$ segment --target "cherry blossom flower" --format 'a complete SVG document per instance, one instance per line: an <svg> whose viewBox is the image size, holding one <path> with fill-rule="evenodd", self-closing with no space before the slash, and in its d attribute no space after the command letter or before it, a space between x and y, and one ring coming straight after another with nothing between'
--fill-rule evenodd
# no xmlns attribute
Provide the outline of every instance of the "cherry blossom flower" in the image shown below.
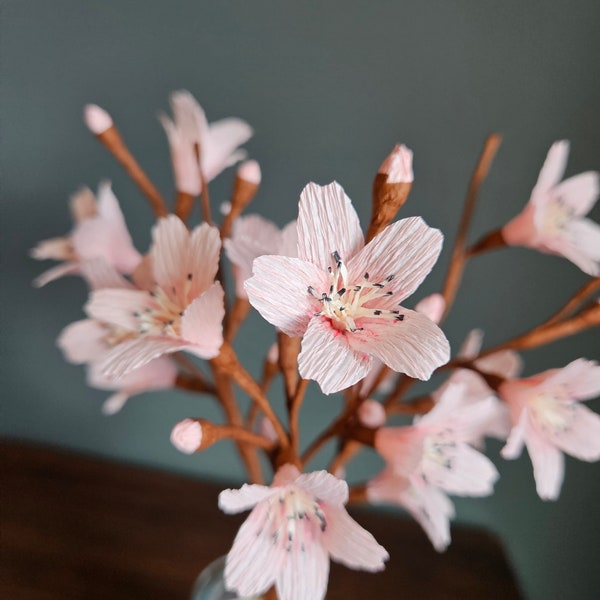
<svg viewBox="0 0 600 600"><path fill-rule="evenodd" d="M173 113L173 121L163 113L160 118L169 142L177 190L193 195L199 195L201 191L201 183L197 152L200 151L200 162L203 174L207 182L213 179L226 168L245 158L246 152L238 148L254 134L251 128L245 121L235 118L229 118L208 124L204 111L189 92L184 90L172 93L170 100Z"/></svg>
<svg viewBox="0 0 600 600"><path fill-rule="evenodd" d="M130 338L117 345L107 353L102 369L107 377L118 378L164 354L183 350L207 359L216 357L222 344L222 321L224 314L224 294L221 285L214 281L218 267L220 244L219 231L205 222L190 233L178 217L172 215L159 220L153 231L153 245L150 252L150 264L153 283L149 289L102 289L94 291L86 307L87 314L92 318L130 332Z"/></svg>
<svg viewBox="0 0 600 600"><path fill-rule="evenodd" d="M438 552L444 551L451 542L450 521L455 515L454 505L445 493L437 487L428 483L422 476L414 474L408 477L404 477L396 473L393 469L388 467L378 475L367 483L366 493L368 501L373 504L380 504L385 503L396 504L407 510L421 526Z"/></svg>
<svg viewBox="0 0 600 600"><path fill-rule="evenodd" d="M282 256L261 256L254 261L253 277L244 283L250 302L264 318L290 336L303 336L299 367L302 378L317 380L326 395L341 390L359 381L370 372L374 356L394 370L422 379L429 378L433 370L449 359L449 345L442 331L425 316L401 307L400 303L417 288L436 262L442 243L442 233L429 227L419 218L409 218L390 224L366 246L356 213L342 188L336 182L323 187L310 183L303 191L300 199L298 225L298 258Z"/></svg>
<svg viewBox="0 0 600 600"><path fill-rule="evenodd" d="M600 394L600 366L594 361L578 359L561 369L553 369L529 378L507 381L500 386L499 391L502 397L509 405L513 427L502 453L503 458L513 459L521 455L522 447L526 445L533 467L538 495L545 500L558 499L564 475L564 452L581 460L592 462L600 459L600 417L581 403L582 400L589 400Z"/></svg>
<svg viewBox="0 0 600 600"><path fill-rule="evenodd" d="M598 197L600 189L600 179L597 172L587 172L579 174L561 182L565 169L569 151L569 141L563 140L552 144L529 201L524 210L503 227L502 236L507 244L532 247L546 253L562 255L574 263L586 273L593 276L600 275L600 226L589 219L583 218L593 207Z"/></svg>
<svg viewBox="0 0 600 600"><path fill-rule="evenodd" d="M219 497L219 507L227 513L238 513L252 508L252 512L241 527L226 560L225 577L226 587L242 596L253 596L262 594L275 584L280 600L322 600L326 593L330 558L351 568L375 572L382 570L389 555L374 537L349 516L344 507L348 499L348 485L324 470L302 475L293 465L287 464L279 469L271 487L245 484L238 490L224 490Z"/></svg>
<svg viewBox="0 0 600 600"><path fill-rule="evenodd" d="M231 237L224 241L224 246L227 256L234 266L234 273L236 285L236 297L241 298L247 298L244 282L252 276L252 268L254 260L260 256L267 255L297 256L297 226L296 221L292 221L281 230L272 222L258 215L253 214L236 219L233 226Z"/></svg>
<svg viewBox="0 0 600 600"><path fill-rule="evenodd" d="M81 264L85 261L97 258L103 258L121 273L128 274L132 272L141 260L141 255L134 247L118 202L111 188L110 182L105 181L99 185L97 199L89 188L83 188L72 197L70 207L75 226L71 233L66 236L42 241L31 251L31 257L38 259L51 259L65 262L46 271L34 281L34 285L40 287L65 275L81 273Z"/></svg>

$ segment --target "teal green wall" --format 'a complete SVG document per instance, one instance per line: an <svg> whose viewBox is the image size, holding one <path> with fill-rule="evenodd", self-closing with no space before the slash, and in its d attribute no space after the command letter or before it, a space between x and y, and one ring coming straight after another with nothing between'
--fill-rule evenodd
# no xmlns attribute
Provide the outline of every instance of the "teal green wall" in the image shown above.
<svg viewBox="0 0 600 600"><path fill-rule="evenodd" d="M135 187L83 127L80 116L83 103L95 102L112 112L132 150L165 194L172 194L167 147L156 117L171 90L187 88L197 96L211 119L240 115L254 126L257 133L247 147L263 166L264 184L252 208L283 224L295 217L297 196L306 181L340 181L366 220L372 176L394 143L403 141L415 151L416 182L404 215L418 214L447 233L449 248L472 166L488 131L502 131L505 142L484 191L474 225L474 236L512 217L524 205L549 145L558 138L573 140L569 174L600 167L599 5L597 1L400 1L254 2L151 1L5 0L1 7L0 115L2 219L2 433L182 471L229 479L242 477L229 445L220 445L193 459L177 453L168 442L172 424L187 416L219 417L209 400L173 393L134 398L119 415L106 419L99 412L105 394L85 387L83 370L65 363L53 342L63 326L81 317L85 291L81 282L71 277L36 292L29 283L45 266L27 258L27 252L38 240L64 233L70 227L66 199L79 186L110 177L139 248L147 248L151 216ZM600 525L597 507L600 487L598 466L567 460L566 481L559 503L542 503L536 496L528 457L511 463L496 459L500 445L489 446L502 475L494 498L458 501L458 519L487 526L503 538L529 599L591 598L600 585L596 563ZM485 327L489 343L498 342L551 314L586 278L576 267L560 259L516 249L479 258L467 271L456 311L446 325L447 335L456 348L470 327ZM598 334L589 333L525 355L527 374L564 364L577 357L598 358ZM244 327L238 350L254 372L259 370L256 345L268 346L272 331L254 314ZM339 407L339 399L322 397L312 386L302 416L305 428L321 428ZM414 299L439 289L448 258L446 254ZM214 203L227 198L231 176L224 175L211 187ZM359 479L376 460L365 455L349 473Z"/></svg>

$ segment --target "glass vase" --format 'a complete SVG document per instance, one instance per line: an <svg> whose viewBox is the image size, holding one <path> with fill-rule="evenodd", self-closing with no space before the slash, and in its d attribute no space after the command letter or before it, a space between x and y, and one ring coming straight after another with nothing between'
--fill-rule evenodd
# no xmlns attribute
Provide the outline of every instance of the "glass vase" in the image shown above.
<svg viewBox="0 0 600 600"><path fill-rule="evenodd" d="M202 571L196 580L194 586L190 600L262 600L262 598L256 597L249 597L239 598L236 594L225 589L224 574L226 556L222 556L211 563Z"/></svg>

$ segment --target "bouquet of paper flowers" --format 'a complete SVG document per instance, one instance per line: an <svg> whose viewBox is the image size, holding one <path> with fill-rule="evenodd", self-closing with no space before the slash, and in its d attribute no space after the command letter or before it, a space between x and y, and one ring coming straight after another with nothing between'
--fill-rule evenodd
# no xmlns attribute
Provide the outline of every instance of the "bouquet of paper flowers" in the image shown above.
<svg viewBox="0 0 600 600"><path fill-rule="evenodd" d="M600 394L600 365L585 358L521 379L519 350L535 348L600 324L600 226L585 218L597 199L600 186L597 172L582 173L561 182L570 148L566 140L552 145L523 213L469 247L467 237L478 193L501 140L497 134L489 136L473 173L443 289L409 309L411 296L437 262L444 236L417 216L393 220L408 198L413 179L412 152L402 144L395 147L374 178L371 220L364 235L351 201L338 183L306 185L300 196L298 218L281 230L259 215L243 213L259 189L262 174L256 160L245 161L238 167L229 201L221 204L220 225L213 221L208 184L215 176L247 156L240 148L253 134L246 122L232 118L209 124L196 100L186 91L171 95L173 117L161 116L171 153L177 196L172 210L129 151L108 113L94 104L85 108L85 124L134 179L157 217L149 251L142 255L133 245L118 202L108 182L101 183L95 196L88 188L75 193L70 203L75 226L67 236L43 241L31 252L35 258L62 261L35 281L40 286L69 273L82 276L91 288L85 318L64 328L57 342L69 362L86 365L90 386L113 391L102 410L115 414L132 394L175 387L215 397L224 409L224 423L192 417L174 425L171 436L175 448L192 455L225 438L235 442L251 483L221 492L218 506L228 514L251 510L226 558L225 586L243 597L275 592L281 600L323 599L326 593L330 558L356 570L381 571L389 554L345 511L348 501L403 506L420 524L439 552L450 543L451 496L491 495L499 472L482 451L486 435L506 441L501 456L512 460L527 448L540 498L557 499L563 481L564 452L587 462L600 459L600 417L582 403ZM481 253L516 244L565 257L592 277L551 317L499 345L482 349L482 333L474 329L454 354L440 326L451 309L467 262ZM263 375L256 379L244 368L233 348L234 338L252 306L276 329L276 343L265 349ZM309 382L314 379L323 394L344 394L342 413L304 448L300 448L299 415ZM348 489L343 468L363 447L373 447L387 466L370 480ZM332 439L337 440L337 452L327 471L306 469L317 452ZM275 412L269 399L271 383L280 373L288 411L285 418ZM448 376L438 390L426 395L408 394L438 371ZM411 425L391 426L387 420L397 413L415 417ZM225 271L230 268L236 284L230 299L225 293ZM250 409L243 415L236 393L237 387L251 399ZM197 200L203 221L193 228L188 222ZM273 471L264 474L260 453L266 456Z"/></svg>

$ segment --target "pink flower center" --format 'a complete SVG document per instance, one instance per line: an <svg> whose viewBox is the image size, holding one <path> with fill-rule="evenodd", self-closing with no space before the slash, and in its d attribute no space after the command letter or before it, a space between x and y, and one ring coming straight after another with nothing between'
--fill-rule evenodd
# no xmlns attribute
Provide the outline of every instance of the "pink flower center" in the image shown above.
<svg viewBox="0 0 600 600"><path fill-rule="evenodd" d="M359 282L350 282L347 270L338 252L334 251L332 255L336 263L336 268L329 267L329 289L320 293L312 286L308 286L307 291L315 300L321 304L321 310L315 313L315 316L323 316L330 319L332 327L342 331L355 332L363 329L357 321L362 318L379 318L388 320L392 322L401 322L405 317L397 310L391 310L383 308L377 308L377 300L394 295L393 291L387 289L388 285L394 278L393 274L389 275L381 282L371 282L367 271Z"/></svg>
<svg viewBox="0 0 600 600"><path fill-rule="evenodd" d="M548 234L556 234L560 232L568 222L572 220L573 216L573 212L570 207L563 202L559 196L558 198L548 204L543 216L542 227L542 231Z"/></svg>

